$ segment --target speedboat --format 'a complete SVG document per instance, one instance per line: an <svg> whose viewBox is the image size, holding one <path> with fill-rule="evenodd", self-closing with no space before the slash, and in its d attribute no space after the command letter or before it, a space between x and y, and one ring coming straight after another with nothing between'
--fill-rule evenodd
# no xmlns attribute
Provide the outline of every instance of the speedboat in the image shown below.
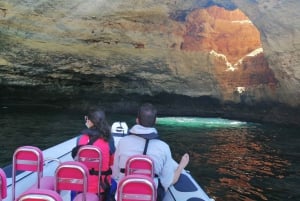
<svg viewBox="0 0 300 201"><path fill-rule="evenodd" d="M181 175L178 182L169 188L164 198L164 201L213 201L200 186L194 179L191 174L188 170L184 170ZM57 167L59 163L73 160L71 153L72 148L76 145L77 137L68 140L47 149L43 150L43 155L45 160L43 170L43 176L53 176ZM13 187L17 196L21 194L25 191L31 186L35 184L36 180L36 174L29 171L24 171L16 172L15 179L12 179L12 164L3 168L7 178L7 196L3 201L12 201L13 197L12 191ZM116 145L122 137L126 136L128 132L128 127L126 122L115 122L112 126L112 134L114 138ZM60 194L64 201L70 201L70 192L65 191L60 193ZM12 182L15 181L15 184Z"/></svg>

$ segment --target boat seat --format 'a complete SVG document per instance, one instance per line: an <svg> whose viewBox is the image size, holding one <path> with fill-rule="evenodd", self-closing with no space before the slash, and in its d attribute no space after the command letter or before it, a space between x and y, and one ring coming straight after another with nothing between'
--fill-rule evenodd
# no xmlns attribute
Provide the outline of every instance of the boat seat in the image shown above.
<svg viewBox="0 0 300 201"><path fill-rule="evenodd" d="M151 157L150 157L146 155L141 155L134 155L128 158L127 162L126 160L125 175L139 174L148 176L152 178L154 178L154 163Z"/></svg>
<svg viewBox="0 0 300 201"><path fill-rule="evenodd" d="M44 189L31 189L27 191L19 196L15 201L63 201L62 197L55 191L54 190Z"/></svg>
<svg viewBox="0 0 300 201"><path fill-rule="evenodd" d="M99 196L101 192L100 187L101 187L100 183L101 179L102 161L102 153L99 147L92 145L83 145L85 146L81 146L78 151L76 160L86 165L90 172L90 175L92 172L90 171L93 171L93 173L98 173L98 186L99 186L98 190L98 194Z"/></svg>
<svg viewBox="0 0 300 201"><path fill-rule="evenodd" d="M7 197L7 180L5 172L4 173L3 169L0 168L0 201L3 201L1 200Z"/></svg>
<svg viewBox="0 0 300 201"><path fill-rule="evenodd" d="M59 165L55 172L55 191L59 193L60 191L67 190L79 192L72 201L99 201L99 197L95 194L93 193L87 192L88 186L88 179L89 171L87 167L83 163L76 161L66 161L68 162L64 162Z"/></svg>
<svg viewBox="0 0 300 201"><path fill-rule="evenodd" d="M38 188L54 190L54 176L43 176L43 172L44 162L43 152L37 147L33 146L21 146L16 149L13 155L12 172L12 198L15 199L16 195L16 177L17 171L27 171L36 172L37 176L37 178L35 184L28 189Z"/></svg>
<svg viewBox="0 0 300 201"><path fill-rule="evenodd" d="M117 194L117 201L156 201L156 188L153 179L148 176L142 175L128 175L123 177L120 181L118 185Z"/></svg>

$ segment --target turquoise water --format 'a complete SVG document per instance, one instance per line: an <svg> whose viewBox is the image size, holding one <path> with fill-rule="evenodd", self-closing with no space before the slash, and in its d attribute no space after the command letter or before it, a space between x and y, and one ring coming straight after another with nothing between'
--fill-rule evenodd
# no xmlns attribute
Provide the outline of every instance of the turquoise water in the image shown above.
<svg viewBox="0 0 300 201"><path fill-rule="evenodd" d="M247 122L244 122L235 120L231 120L220 118L211 118L191 117L159 117L157 121L157 125L168 126L168 127L187 128L201 128L199 129L206 128L220 128L237 127L245 125L247 125Z"/></svg>
<svg viewBox="0 0 300 201"><path fill-rule="evenodd" d="M258 201L269 200L275 201L288 200L300 200L300 163L299 159L300 154L299 147L300 141L299 128L291 128L275 125L266 125L219 118L181 117L158 117L157 126L161 139L168 143L173 153L173 157L178 161L183 153L189 152L191 160L187 168L207 193L217 201L248 200ZM10 163L13 152L18 146L27 145L34 145L44 149L75 136L84 128L83 113L66 111L54 108L46 107L5 106L0 108L0 148L0 165L4 166ZM136 117L116 114L107 114L110 123L121 120L127 122L129 127L133 125Z"/></svg>

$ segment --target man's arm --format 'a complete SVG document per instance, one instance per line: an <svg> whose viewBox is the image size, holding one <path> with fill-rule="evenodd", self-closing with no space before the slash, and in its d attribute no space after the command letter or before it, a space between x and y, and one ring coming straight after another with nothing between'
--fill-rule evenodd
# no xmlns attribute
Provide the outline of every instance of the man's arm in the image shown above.
<svg viewBox="0 0 300 201"><path fill-rule="evenodd" d="M189 162L189 156L186 152L182 157L180 162L174 173L173 181L172 184L175 184L178 180L182 171L187 165Z"/></svg>

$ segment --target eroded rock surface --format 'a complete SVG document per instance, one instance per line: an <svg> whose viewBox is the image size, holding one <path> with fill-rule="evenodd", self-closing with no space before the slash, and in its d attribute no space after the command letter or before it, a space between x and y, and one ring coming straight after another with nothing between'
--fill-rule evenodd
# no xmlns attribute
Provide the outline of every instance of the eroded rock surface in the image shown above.
<svg viewBox="0 0 300 201"><path fill-rule="evenodd" d="M267 119L277 113L278 121L288 118L288 114L282 114L277 106L285 108L299 108L300 102L299 80L300 76L299 60L300 25L298 12L300 5L298 0L284 1L271 0L258 2L241 0L221 1L198 1L154 0L150 1L136 0L104 1L76 0L68 1L50 0L46 1L2 0L0 4L0 75L1 99L14 95L46 101L67 100L74 104L77 100L81 105L87 100L92 100L95 104L116 102L122 108L131 101L155 100L157 104L168 107L164 110L170 113L175 105L184 105L182 111L189 114L220 114L236 118L249 116L253 119ZM252 115L239 112L241 107L267 108L262 114ZM211 99L218 107L205 107L211 103ZM193 104L185 105L186 99L190 100ZM205 108L199 108L204 102ZM236 110L234 105L239 105Z"/></svg>

